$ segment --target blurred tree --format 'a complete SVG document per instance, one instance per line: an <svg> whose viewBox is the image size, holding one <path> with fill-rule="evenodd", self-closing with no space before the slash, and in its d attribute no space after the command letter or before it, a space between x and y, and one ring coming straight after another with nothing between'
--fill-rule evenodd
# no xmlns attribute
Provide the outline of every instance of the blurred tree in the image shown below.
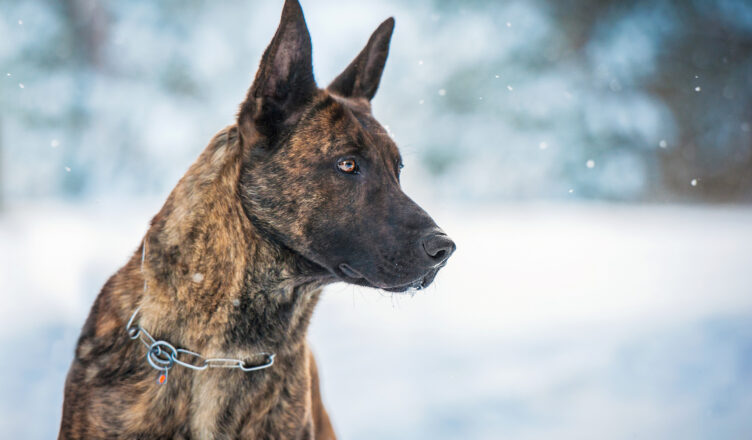
<svg viewBox="0 0 752 440"><path fill-rule="evenodd" d="M475 197L488 199L581 197L620 200L752 201L752 3L743 0L691 1L546 0L497 2L493 1L395 0L389 7L402 15L388 72L377 102L409 157L433 179L433 187L445 197ZM85 197L118 189L128 192L163 191L171 186L208 135L232 118L232 111L251 78L253 61L262 51L268 36L248 36L278 10L267 2L228 1L103 2L92 0L31 0L24 2L1 1L5 13L0 24L0 60L8 70L3 89L5 195L11 197L62 195ZM330 8L344 14L334 3L321 2L306 8Z"/></svg>
<svg viewBox="0 0 752 440"><path fill-rule="evenodd" d="M752 4L741 0L713 1L669 1L665 2L639 1L626 3L615 0L565 0L546 2L556 20L560 22L573 54L581 54L593 39L599 38L598 27L615 27L618 22L636 11L643 11L657 19L651 24L664 27L662 38L654 42L657 52L655 72L641 80L640 86L661 99L670 109L678 129L677 138L669 140L657 156L661 170L660 178L665 190L652 196L664 199L698 196L707 200L723 201L734 200L752 200L752 142L750 126L752 119L752 17ZM693 180L699 188L692 187Z"/></svg>
<svg viewBox="0 0 752 440"><path fill-rule="evenodd" d="M4 203L5 205L4 196L5 198L4 191L4 184L5 174L3 168L3 129L2 125L3 119L2 114L0 114L0 213L2 213L4 209Z"/></svg>

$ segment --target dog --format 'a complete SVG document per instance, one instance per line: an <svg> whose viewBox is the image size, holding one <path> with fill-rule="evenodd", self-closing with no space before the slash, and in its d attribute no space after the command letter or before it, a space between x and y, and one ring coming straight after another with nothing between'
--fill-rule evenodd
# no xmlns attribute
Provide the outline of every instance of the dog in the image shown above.
<svg viewBox="0 0 752 440"><path fill-rule="evenodd" d="M418 205L402 192L399 183L401 159L397 146L372 115L370 103L378 87L388 54L394 23L393 17L381 23L352 63L325 89L319 89L313 77L310 35L298 0L286 0L278 29L263 56L257 73L234 124L218 132L171 193L129 261L107 281L93 304L80 336L65 384L60 439L128 438L218 439L237 438L335 439L335 434L321 399L316 363L306 342L306 331L323 286L337 281L396 292L427 287L455 250L455 244Z"/></svg>

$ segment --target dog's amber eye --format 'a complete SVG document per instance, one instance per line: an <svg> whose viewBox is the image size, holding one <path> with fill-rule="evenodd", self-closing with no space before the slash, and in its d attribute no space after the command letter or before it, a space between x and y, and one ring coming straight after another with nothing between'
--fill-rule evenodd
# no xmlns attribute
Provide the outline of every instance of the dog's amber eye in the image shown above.
<svg viewBox="0 0 752 440"><path fill-rule="evenodd" d="M358 167L356 161L352 159L341 159L337 165L339 170L345 173L350 174L356 174L358 171Z"/></svg>

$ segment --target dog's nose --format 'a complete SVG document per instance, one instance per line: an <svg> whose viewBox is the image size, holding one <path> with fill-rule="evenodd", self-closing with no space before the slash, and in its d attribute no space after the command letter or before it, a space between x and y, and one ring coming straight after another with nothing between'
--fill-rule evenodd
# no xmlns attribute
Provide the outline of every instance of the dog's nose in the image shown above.
<svg viewBox="0 0 752 440"><path fill-rule="evenodd" d="M447 235L442 232L432 232L431 234L424 236L421 242L422 247L428 257L434 264L438 264L442 263L448 259L456 249L456 245Z"/></svg>

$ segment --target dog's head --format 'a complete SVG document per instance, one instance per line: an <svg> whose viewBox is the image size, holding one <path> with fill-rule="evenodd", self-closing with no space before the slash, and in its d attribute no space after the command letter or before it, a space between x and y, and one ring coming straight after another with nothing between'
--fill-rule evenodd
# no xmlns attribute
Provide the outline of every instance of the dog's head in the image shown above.
<svg viewBox="0 0 752 440"><path fill-rule="evenodd" d="M256 226L305 258L346 282L394 291L427 287L455 249L455 244L416 203L403 193L400 186L401 157L397 147L385 130L371 115L370 102L377 90L388 53L394 20L390 18L377 28L360 54L326 89L319 89L313 77L310 36L298 0L286 0L278 30L263 56L257 75L240 110L237 123L247 154L241 178L240 189L245 211Z"/></svg>

